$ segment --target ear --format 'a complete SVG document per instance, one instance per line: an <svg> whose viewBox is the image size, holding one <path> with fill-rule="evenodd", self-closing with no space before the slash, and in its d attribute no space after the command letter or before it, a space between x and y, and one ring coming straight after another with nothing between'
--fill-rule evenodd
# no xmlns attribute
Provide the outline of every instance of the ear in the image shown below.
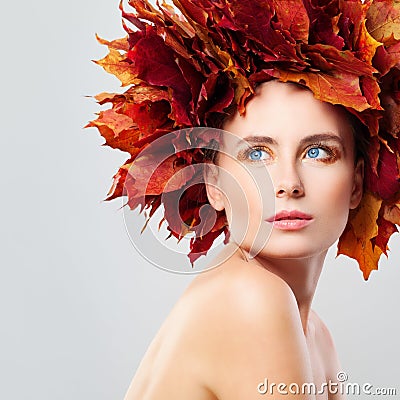
<svg viewBox="0 0 400 400"><path fill-rule="evenodd" d="M223 194L219 188L218 170L215 164L208 163L204 165L204 178L208 200L211 205L215 210L220 211L224 209Z"/></svg>
<svg viewBox="0 0 400 400"><path fill-rule="evenodd" d="M361 201L363 194L364 171L364 161L361 157L357 162L354 173L354 179L351 197L350 202L350 209L354 209L357 208Z"/></svg>

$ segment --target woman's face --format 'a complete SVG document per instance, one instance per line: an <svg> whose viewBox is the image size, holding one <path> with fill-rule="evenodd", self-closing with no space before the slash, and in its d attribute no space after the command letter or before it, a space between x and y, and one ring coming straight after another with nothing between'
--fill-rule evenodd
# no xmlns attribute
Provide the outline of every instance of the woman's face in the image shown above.
<svg viewBox="0 0 400 400"><path fill-rule="evenodd" d="M231 133L228 140L224 139L223 152L218 155L218 181L215 187L206 186L210 202L217 210L225 208L232 239L253 256L258 255L269 258L301 258L319 254L327 249L339 238L345 227L350 209L357 207L362 197L363 162L354 163L354 141L352 131L343 112L331 105L315 99L310 91L291 84L271 81L258 86L256 95L248 103L245 116L235 115L223 125L223 129Z"/></svg>

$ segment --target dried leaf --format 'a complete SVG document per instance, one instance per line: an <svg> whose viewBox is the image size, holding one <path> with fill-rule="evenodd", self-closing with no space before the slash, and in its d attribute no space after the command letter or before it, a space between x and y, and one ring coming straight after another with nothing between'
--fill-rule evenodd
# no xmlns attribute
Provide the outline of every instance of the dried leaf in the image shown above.
<svg viewBox="0 0 400 400"><path fill-rule="evenodd" d="M110 41L108 41L100 37L96 34L96 38L97 40L100 44L108 46L109 49L120 50L127 52L129 49L129 45L128 36Z"/></svg>
<svg viewBox="0 0 400 400"><path fill-rule="evenodd" d="M126 57L116 50L110 48L108 55L102 59L94 62L103 67L105 71L116 76L121 82L122 86L126 86L138 83L137 77L131 67L130 63L126 61Z"/></svg>
<svg viewBox="0 0 400 400"><path fill-rule="evenodd" d="M341 239L338 244L338 255L342 254L352 258L358 262L360 270L362 271L364 279L368 280L371 272L378 269L378 262L383 252L377 245L373 248L371 240L366 240L356 237L351 227L347 226L341 237Z"/></svg>
<svg viewBox="0 0 400 400"><path fill-rule="evenodd" d="M377 174L373 173L371 169L367 167L366 171L365 180L367 189L375 193L385 200L389 200L398 194L400 190L400 177L397 162L396 154L391 151L385 146L380 145L379 158L377 169Z"/></svg>
<svg viewBox="0 0 400 400"><path fill-rule="evenodd" d="M392 223L398 225L400 225L400 203L396 203L398 204L389 205L385 205L383 214L383 218Z"/></svg>
<svg viewBox="0 0 400 400"><path fill-rule="evenodd" d="M176 62L176 59L172 50L167 47L162 39L151 32L147 37L144 37L137 42L133 49L128 52L128 58L134 62L134 70L137 77L142 80L147 82L152 85L168 87L172 90L172 99L171 103L172 109L172 113L171 117L180 125L190 125L191 121L187 111L187 105L191 99L191 91L184 78L181 71Z"/></svg>
<svg viewBox="0 0 400 400"><path fill-rule="evenodd" d="M400 39L400 2L396 0L374 0L372 3L368 11L367 18L367 28L370 33L377 41L382 42L387 46L393 44Z"/></svg>
<svg viewBox="0 0 400 400"><path fill-rule="evenodd" d="M388 246L388 242L390 238L393 233L398 232L396 225L391 222L380 216L377 221L378 229L378 235L371 240L373 245L379 247L382 251L387 257L387 251L389 250Z"/></svg>
<svg viewBox="0 0 400 400"><path fill-rule="evenodd" d="M360 269L363 273L364 279L367 280L372 270L377 269L379 259L383 251L377 246L373 247L372 239L378 235L378 231L377 220L382 201L370 193L366 192L363 197L360 206L355 210L351 210L351 214L349 218L349 222L345 230L341 236L338 245L338 254L344 254L357 260L359 264Z"/></svg>
<svg viewBox="0 0 400 400"><path fill-rule="evenodd" d="M370 63L374 57L378 47L382 47L382 43L374 39L374 37L370 35L365 26L366 22L364 19L356 49L357 47L357 53L358 57L368 63Z"/></svg>
<svg viewBox="0 0 400 400"><path fill-rule="evenodd" d="M128 152L132 155L136 155L139 151L136 145L136 142L139 138L140 132L129 116L118 114L113 109L100 112L98 119L90 122L86 127L97 127L100 133L106 140L104 144L116 149Z"/></svg>
<svg viewBox="0 0 400 400"><path fill-rule="evenodd" d="M201 237L191 238L190 241L190 252L188 255L190 261L192 265L201 255L206 255L208 251L211 247L215 239L220 236L221 232L225 234L225 238L224 243L227 243L228 232L228 228L224 227L223 229L214 232L212 231L208 232L205 236Z"/></svg>
<svg viewBox="0 0 400 400"><path fill-rule="evenodd" d="M358 111L362 111L368 109L370 106L361 92L359 85L359 78L351 74L342 73L331 75L315 72L299 72L280 70L278 68L270 72L272 76L279 78L282 82L295 82L304 84L311 88L316 98L324 101L328 101L333 104L340 104L346 107L350 107Z"/></svg>
<svg viewBox="0 0 400 400"><path fill-rule="evenodd" d="M371 106L372 107L377 110L383 110L383 109L380 104L379 95L380 91L380 87L376 79L372 77L368 76L361 76L360 79L362 92L367 101Z"/></svg>
<svg viewBox="0 0 400 400"><path fill-rule="evenodd" d="M303 1L299 0L285 0L281 1L275 0L273 2L277 17L277 18L283 29L289 31L293 39L307 43L309 34L309 20L306 8L305 7Z"/></svg>
<svg viewBox="0 0 400 400"><path fill-rule="evenodd" d="M160 195L164 193L174 191L179 189L187 183L194 175L194 167L190 165L186 167L177 163L178 157L174 154L161 152L159 153L152 151L152 155L148 153L139 155L134 161L129 169L129 173L135 180L139 196L152 195Z"/></svg>
<svg viewBox="0 0 400 400"><path fill-rule="evenodd" d="M373 61L374 66L378 69L382 76L386 75L392 68L396 67L400 60L400 42L387 48L383 46L378 47L375 55Z"/></svg>

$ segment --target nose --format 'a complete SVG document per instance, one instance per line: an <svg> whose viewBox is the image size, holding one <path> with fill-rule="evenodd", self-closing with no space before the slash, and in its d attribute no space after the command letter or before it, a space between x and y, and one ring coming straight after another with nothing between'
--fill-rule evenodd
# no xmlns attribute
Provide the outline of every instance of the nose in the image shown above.
<svg viewBox="0 0 400 400"><path fill-rule="evenodd" d="M276 193L276 197L286 197L284 196L296 198L297 197L301 197L304 195L304 191L302 187L303 186L283 185L282 185L277 188Z"/></svg>
<svg viewBox="0 0 400 400"><path fill-rule="evenodd" d="M277 198L287 197L296 198L304 196L305 193L303 184L300 176L295 165L288 165L282 166L277 166L279 171L277 174L275 181L276 182L275 189L275 194Z"/></svg>

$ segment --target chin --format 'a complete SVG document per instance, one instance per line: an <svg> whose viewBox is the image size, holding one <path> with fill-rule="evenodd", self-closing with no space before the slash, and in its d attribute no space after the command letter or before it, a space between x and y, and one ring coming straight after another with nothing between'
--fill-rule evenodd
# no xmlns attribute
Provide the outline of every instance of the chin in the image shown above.
<svg viewBox="0 0 400 400"><path fill-rule="evenodd" d="M295 236L284 238L274 238L273 234L256 256L261 258L282 259L301 259L308 258L326 253L326 252L336 241L338 237L326 239L327 240L312 240L309 238L300 238ZM250 244L249 246L246 248L250 248Z"/></svg>

